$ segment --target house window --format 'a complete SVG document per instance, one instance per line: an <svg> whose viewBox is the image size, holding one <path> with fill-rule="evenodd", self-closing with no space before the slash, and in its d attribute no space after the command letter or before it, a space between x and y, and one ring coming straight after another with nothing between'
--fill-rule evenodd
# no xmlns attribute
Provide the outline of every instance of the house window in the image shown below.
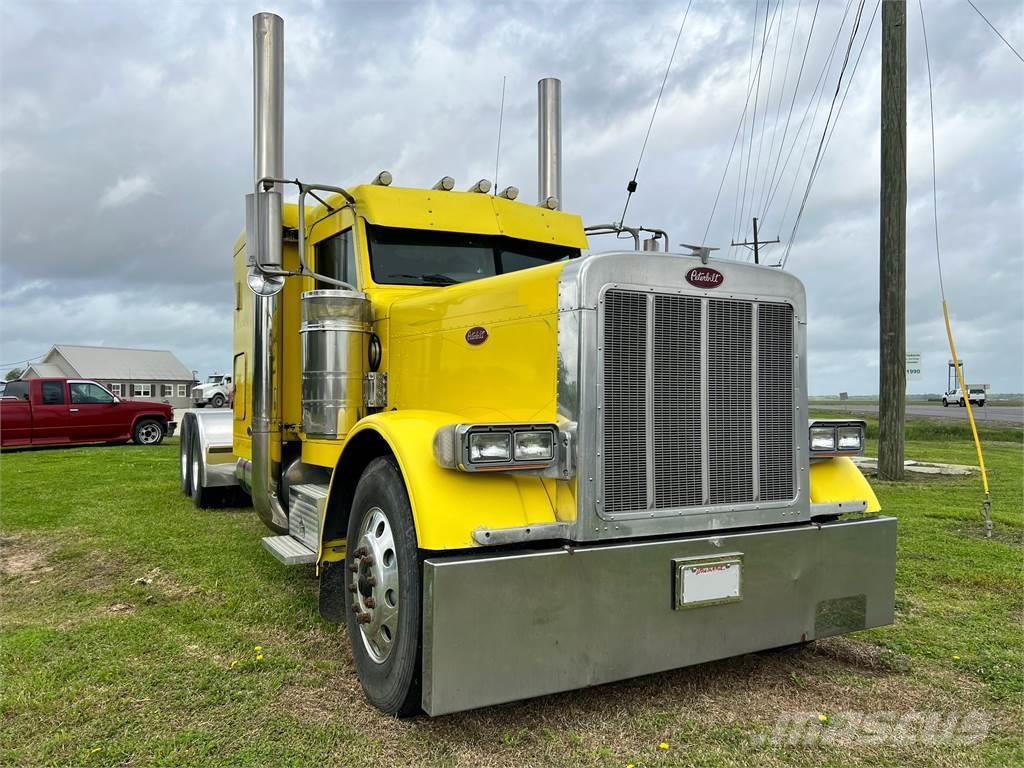
<svg viewBox="0 0 1024 768"><path fill-rule="evenodd" d="M153 396L153 389L152 384L146 383L135 383L132 385L133 391L133 397L146 397L148 398Z"/></svg>
<svg viewBox="0 0 1024 768"><path fill-rule="evenodd" d="M122 383L116 382L118 383L109 383L108 387L113 394L119 397L121 397L123 393L122 387Z"/></svg>
<svg viewBox="0 0 1024 768"><path fill-rule="evenodd" d="M180 399L188 396L187 391L187 384L177 384L177 395Z"/></svg>
<svg viewBox="0 0 1024 768"><path fill-rule="evenodd" d="M168 398L174 396L174 386L171 384L161 384L161 397Z"/></svg>

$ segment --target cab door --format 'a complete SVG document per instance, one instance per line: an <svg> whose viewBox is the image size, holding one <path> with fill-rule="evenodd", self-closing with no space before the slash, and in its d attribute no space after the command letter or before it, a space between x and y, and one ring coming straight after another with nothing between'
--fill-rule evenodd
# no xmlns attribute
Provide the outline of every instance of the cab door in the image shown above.
<svg viewBox="0 0 1024 768"><path fill-rule="evenodd" d="M72 439L76 441L99 441L125 437L129 430L128 415L125 409L120 407L114 396L94 382L86 381L73 381L68 384L70 395L69 417L72 427Z"/></svg>
<svg viewBox="0 0 1024 768"><path fill-rule="evenodd" d="M42 444L67 442L73 439L69 416L69 408L67 402L66 382L62 380L41 380L38 385L39 389L33 393L32 414L32 444Z"/></svg>

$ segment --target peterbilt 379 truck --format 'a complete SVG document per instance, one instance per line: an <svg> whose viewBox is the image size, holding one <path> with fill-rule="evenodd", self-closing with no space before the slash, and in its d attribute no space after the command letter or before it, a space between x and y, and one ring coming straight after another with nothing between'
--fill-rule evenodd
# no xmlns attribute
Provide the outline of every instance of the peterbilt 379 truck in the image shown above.
<svg viewBox="0 0 1024 768"><path fill-rule="evenodd" d="M283 21L270 13L254 16L254 188L246 198L246 230L234 245L234 402L232 411L190 411L183 420L181 486L201 506L223 487L242 488L272 533L262 543L282 563L315 565L323 619L345 625L357 672L368 700L387 713L435 715L602 683L892 623L897 528L850 457L863 451L864 423L807 420L806 294L798 279L780 270L709 257L710 248L671 253L666 233L617 224L585 228L580 217L562 210L559 82L539 82L539 204L518 201L512 187L491 195L487 181L458 192L448 176L430 188L400 187L384 172L367 184L345 187L288 180L283 175ZM635 250L591 252L591 240L608 231L634 236ZM281 202L288 184L297 192L297 203Z"/></svg>

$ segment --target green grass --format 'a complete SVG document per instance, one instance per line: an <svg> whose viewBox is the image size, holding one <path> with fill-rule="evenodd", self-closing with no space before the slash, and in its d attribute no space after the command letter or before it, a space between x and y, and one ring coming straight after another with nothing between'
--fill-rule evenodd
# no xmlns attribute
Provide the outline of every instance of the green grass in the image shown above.
<svg viewBox="0 0 1024 768"><path fill-rule="evenodd" d="M175 444L154 449L126 446L15 452L0 456L2 628L0 632L0 761L6 765L515 765L534 764L623 766L718 765L1003 765L1024 763L1022 600L1022 431L984 426L997 536L982 539L980 482L976 476L875 484L886 512L900 518L896 625L789 649L745 656L640 679L456 715L395 721L366 705L355 678L345 632L318 619L312 569L280 567L259 546L265 531L250 510L198 511L177 490ZM782 713L800 711L836 714L913 711L950 713L982 710L992 718L988 735L979 744L842 743L802 746L761 741ZM974 464L974 451L962 428L911 421L907 457Z"/></svg>

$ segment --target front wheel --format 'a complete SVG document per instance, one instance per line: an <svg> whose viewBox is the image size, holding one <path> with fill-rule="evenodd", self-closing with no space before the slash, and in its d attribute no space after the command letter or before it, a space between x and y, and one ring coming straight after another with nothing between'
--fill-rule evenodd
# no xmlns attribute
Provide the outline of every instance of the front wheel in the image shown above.
<svg viewBox="0 0 1024 768"><path fill-rule="evenodd" d="M965 402L963 398L961 398L958 403L960 407L964 407L965 406Z"/></svg>
<svg viewBox="0 0 1024 768"><path fill-rule="evenodd" d="M165 433L165 429L163 425L160 421L153 419L141 419L136 425L133 431L133 440L136 444L149 446L158 445L163 441Z"/></svg>
<svg viewBox="0 0 1024 768"><path fill-rule="evenodd" d="M216 408L221 408L225 406L226 400L222 394L218 393L211 398L210 403L211 407Z"/></svg>
<svg viewBox="0 0 1024 768"><path fill-rule="evenodd" d="M346 613L346 622L354 663L367 700L389 715L410 716L420 712L420 580L419 555L409 499L400 471L391 457L380 457L370 462L357 484L348 523L345 586L351 601Z"/></svg>
<svg viewBox="0 0 1024 768"><path fill-rule="evenodd" d="M945 398L943 398L942 403L943 407L948 407L949 403L947 399Z"/></svg>
<svg viewBox="0 0 1024 768"><path fill-rule="evenodd" d="M978 401L976 406L980 408L985 406L985 401Z"/></svg>

